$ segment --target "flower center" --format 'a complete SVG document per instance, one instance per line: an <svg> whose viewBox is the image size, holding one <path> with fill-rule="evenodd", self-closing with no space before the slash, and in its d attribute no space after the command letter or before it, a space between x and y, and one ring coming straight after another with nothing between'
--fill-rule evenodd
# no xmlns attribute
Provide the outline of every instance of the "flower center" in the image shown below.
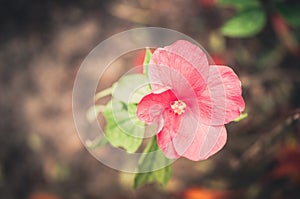
<svg viewBox="0 0 300 199"><path fill-rule="evenodd" d="M180 115L184 113L185 111L186 105L183 101L179 100L175 101L172 105L171 103L171 107L174 113Z"/></svg>

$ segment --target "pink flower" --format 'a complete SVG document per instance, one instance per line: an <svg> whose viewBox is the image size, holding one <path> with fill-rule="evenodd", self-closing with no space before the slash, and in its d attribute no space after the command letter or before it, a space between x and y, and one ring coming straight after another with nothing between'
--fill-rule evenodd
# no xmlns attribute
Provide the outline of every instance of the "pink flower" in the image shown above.
<svg viewBox="0 0 300 199"><path fill-rule="evenodd" d="M138 105L137 115L139 119L148 124L155 124L158 126L157 133L157 142L159 147L168 158L177 158L182 156L195 161L206 159L223 148L227 139L227 133L224 125L238 117L245 107L245 105L242 95L241 84L237 76L232 69L226 66L209 65L206 55L199 47L187 41L180 40L164 48L158 48L153 54L149 66L148 74L152 89L152 93L144 96Z"/></svg>

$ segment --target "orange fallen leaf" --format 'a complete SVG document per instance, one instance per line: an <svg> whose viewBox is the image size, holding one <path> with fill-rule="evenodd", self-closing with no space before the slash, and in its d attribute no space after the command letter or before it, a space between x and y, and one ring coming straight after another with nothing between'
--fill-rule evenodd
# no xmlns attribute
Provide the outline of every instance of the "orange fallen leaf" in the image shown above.
<svg viewBox="0 0 300 199"><path fill-rule="evenodd" d="M36 192L32 193L29 197L29 199L61 199L61 198L53 194L44 192Z"/></svg>
<svg viewBox="0 0 300 199"><path fill-rule="evenodd" d="M184 199L225 199L230 197L231 193L232 192L228 191L215 190L203 188L197 187L193 187L195 188L190 188L184 191L183 196Z"/></svg>

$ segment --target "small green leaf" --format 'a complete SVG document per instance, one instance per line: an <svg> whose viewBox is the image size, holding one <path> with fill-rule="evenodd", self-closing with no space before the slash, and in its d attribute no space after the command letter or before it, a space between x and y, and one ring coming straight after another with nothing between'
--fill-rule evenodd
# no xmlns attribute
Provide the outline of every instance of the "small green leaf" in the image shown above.
<svg viewBox="0 0 300 199"><path fill-rule="evenodd" d="M259 1L260 0L217 0L217 3L220 5L227 6L231 6L239 10L243 9L247 9L251 8L260 7L261 5Z"/></svg>
<svg viewBox="0 0 300 199"><path fill-rule="evenodd" d="M115 147L121 147L125 149L129 153L135 153L140 146L142 142L142 138L144 133L144 124L138 120L133 112L135 113L137 107L133 104L128 105L120 101L113 99L107 105L105 110L103 114L106 120L105 135L106 139Z"/></svg>
<svg viewBox="0 0 300 199"><path fill-rule="evenodd" d="M148 75L148 66L150 62L152 54L150 48L147 47L146 50L145 56L143 64L143 72L147 77Z"/></svg>
<svg viewBox="0 0 300 199"><path fill-rule="evenodd" d="M261 31L264 26L266 22L266 17L264 11L261 9L252 9L250 10L242 11L237 14L224 24L221 30L222 34L229 37L249 37L253 36Z"/></svg>
<svg viewBox="0 0 300 199"><path fill-rule="evenodd" d="M239 117L233 120L234 122L238 122L248 117L248 113L241 113Z"/></svg>
<svg viewBox="0 0 300 199"><path fill-rule="evenodd" d="M112 94L114 98L118 99L120 101L127 103L137 103L147 94L151 92L149 87L149 83L148 79L145 75L141 74L133 74L125 76L124 76L119 80L114 88L113 94Z"/></svg>
<svg viewBox="0 0 300 199"><path fill-rule="evenodd" d="M288 23L290 25L294 27L300 27L300 5L279 5L278 8L280 12L285 19Z"/></svg>
<svg viewBox="0 0 300 199"><path fill-rule="evenodd" d="M166 185L169 180L171 176L171 168L170 164L172 160L166 158L157 145L156 136L155 136L147 146L144 150L142 155L139 161L138 171L150 171L148 172L138 173L135 175L134 184L134 188L137 188L145 184L150 183L154 183L156 182L162 185ZM162 169L160 165L166 165ZM150 152L155 152L156 153L152 153Z"/></svg>

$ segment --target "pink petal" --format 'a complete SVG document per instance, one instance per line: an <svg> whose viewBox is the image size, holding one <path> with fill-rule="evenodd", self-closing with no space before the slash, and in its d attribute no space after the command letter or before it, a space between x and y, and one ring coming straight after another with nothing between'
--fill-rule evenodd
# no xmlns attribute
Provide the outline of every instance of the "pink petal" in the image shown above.
<svg viewBox="0 0 300 199"><path fill-rule="evenodd" d="M159 144L159 142L157 142L161 151L163 152L164 156L170 159L176 159L180 157L180 156L176 151L172 142L169 142L163 149Z"/></svg>
<svg viewBox="0 0 300 199"><path fill-rule="evenodd" d="M190 109L186 109L186 110L182 115L180 123L180 126L178 127L176 136L172 139L176 152L180 155L184 154L189 147L192 143L195 138L197 133L198 133L198 128L197 128L199 120L199 112Z"/></svg>
<svg viewBox="0 0 300 199"><path fill-rule="evenodd" d="M199 114L194 114L190 109L186 109L186 111L181 115L176 115L172 112L167 112L166 114L164 127L157 136L158 145L165 155L169 158L176 158L183 154L192 143L196 135L197 131L197 126L198 122L197 117L199 117Z"/></svg>
<svg viewBox="0 0 300 199"><path fill-rule="evenodd" d="M149 66L149 79L151 83L152 87L154 93L161 92L161 88L171 89L175 92L177 97L181 99L185 97L189 97L190 98L195 97L205 89L206 85L206 81L208 77L209 67L207 61L206 55L200 48L186 41L178 41L171 45L162 49L162 48L157 49L153 54Z"/></svg>
<svg viewBox="0 0 300 199"><path fill-rule="evenodd" d="M244 109L245 105L242 95L241 83L237 76L232 69L226 66L210 66L210 74L208 80L208 87L201 94L198 98L199 109L200 111L201 122L208 125L220 125L225 124L237 118Z"/></svg>
<svg viewBox="0 0 300 199"><path fill-rule="evenodd" d="M205 80L206 81L209 75L209 67L207 57L205 53L196 45L189 42L185 40L178 40L171 45L165 47L166 50L180 56L188 62L192 64L194 68L196 68L201 75L204 81Z"/></svg>
<svg viewBox="0 0 300 199"><path fill-rule="evenodd" d="M220 126L209 126L199 123L198 126L198 131L195 138L189 147L182 156L194 161L204 160L208 158L214 154L222 149L226 143L227 137L226 129L224 125Z"/></svg>
<svg viewBox="0 0 300 199"><path fill-rule="evenodd" d="M159 94L155 94L151 93L143 97L141 101L139 103L137 109L137 117L142 121L143 121L148 124L153 124L157 123L160 127L162 124L161 120L164 118L165 108L170 106L170 102L177 100L176 96L174 94L170 89Z"/></svg>
<svg viewBox="0 0 300 199"><path fill-rule="evenodd" d="M157 136L158 144L160 148L167 157L172 158L178 158L179 156L175 150L172 141L173 137L176 136L176 131L180 124L181 116L174 114L170 106L173 102L177 100L176 96L174 94L171 90L168 90L158 94L152 94L154 93L149 94L142 98L138 105L137 112L137 117L148 124L157 124L158 126L157 132L158 132Z"/></svg>
<svg viewBox="0 0 300 199"><path fill-rule="evenodd" d="M166 118L164 127L157 136L158 145L166 157L173 159L177 158L182 156L194 161L202 160L206 159L222 149L226 142L227 138L226 130L224 125L220 126L210 126L202 124L197 119L193 114L184 114L180 117L172 117L172 115Z"/></svg>
<svg viewBox="0 0 300 199"><path fill-rule="evenodd" d="M165 124L161 131L157 134L157 143L159 147L166 157L171 159L175 159L181 156L177 153L173 144L173 139L176 135L177 131L176 130L178 127L180 122L181 116L175 116L175 114L171 113L172 115L167 116L169 117L165 117Z"/></svg>

